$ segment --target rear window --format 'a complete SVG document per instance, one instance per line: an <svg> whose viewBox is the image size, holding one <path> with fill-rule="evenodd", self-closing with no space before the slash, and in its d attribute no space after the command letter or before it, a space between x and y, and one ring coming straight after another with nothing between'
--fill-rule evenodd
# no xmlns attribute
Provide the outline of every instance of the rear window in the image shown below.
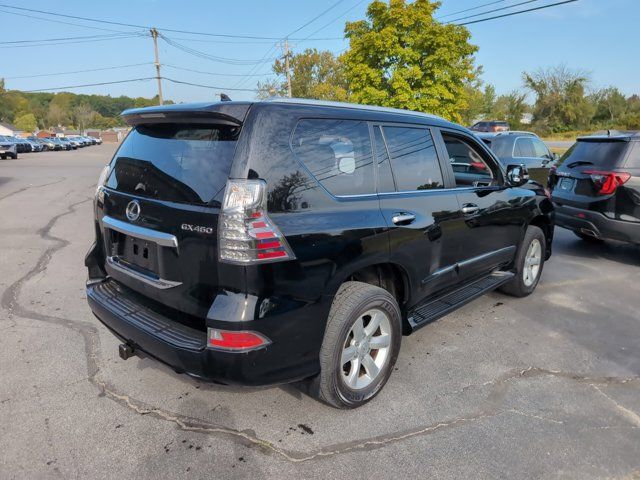
<svg viewBox="0 0 640 480"><path fill-rule="evenodd" d="M154 125L140 125L134 128L121 145L112 164L112 171L107 182L107 187L123 192L139 196L168 201L205 205L210 203L225 186L231 166L239 128L206 124L156 124Z"/></svg>
<svg viewBox="0 0 640 480"><path fill-rule="evenodd" d="M362 121L323 119L304 119L299 122L295 130L292 140L292 148L297 157L307 168L314 177L332 194L338 196L375 193L371 144L367 122Z"/></svg>
<svg viewBox="0 0 640 480"><path fill-rule="evenodd" d="M623 141L578 141L561 157L560 162L563 167L571 168L579 166L587 166L591 165L599 167L610 168L614 168L622 164L628 143Z"/></svg>

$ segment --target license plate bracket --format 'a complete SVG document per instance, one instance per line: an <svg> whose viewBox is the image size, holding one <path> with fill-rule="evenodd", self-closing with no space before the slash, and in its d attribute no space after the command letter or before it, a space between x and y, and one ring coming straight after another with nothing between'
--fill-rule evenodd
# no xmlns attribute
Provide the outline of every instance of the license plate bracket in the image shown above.
<svg viewBox="0 0 640 480"><path fill-rule="evenodd" d="M565 177L560 179L559 185L559 189L565 191L569 191L573 189L575 182L573 178L567 178Z"/></svg>
<svg viewBox="0 0 640 480"><path fill-rule="evenodd" d="M151 272L155 274L159 274L158 249L158 245L154 242L152 242L131 236L125 235L123 249L121 253L121 258L128 263L140 268Z"/></svg>

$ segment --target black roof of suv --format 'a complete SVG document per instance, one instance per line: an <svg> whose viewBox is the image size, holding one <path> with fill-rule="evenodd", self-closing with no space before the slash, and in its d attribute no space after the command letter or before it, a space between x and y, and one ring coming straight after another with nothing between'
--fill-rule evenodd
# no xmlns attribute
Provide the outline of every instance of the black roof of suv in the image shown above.
<svg viewBox="0 0 640 480"><path fill-rule="evenodd" d="M96 243L85 259L89 274L87 297L94 314L123 341L119 354L125 359L140 350L190 375L218 382L257 385L312 379L310 391L333 406L355 407L374 397L390 374L400 346L400 338L497 287L520 297L535 290L545 260L551 253L554 218L550 200L525 188L518 168L507 173L489 149L468 130L435 116L393 109L292 99L255 102L220 102L126 110L123 117L133 128L99 178L95 204Z"/></svg>

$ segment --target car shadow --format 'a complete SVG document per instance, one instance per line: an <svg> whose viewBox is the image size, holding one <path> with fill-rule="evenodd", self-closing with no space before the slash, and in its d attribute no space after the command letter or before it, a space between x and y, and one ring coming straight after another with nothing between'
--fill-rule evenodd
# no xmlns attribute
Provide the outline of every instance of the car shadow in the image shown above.
<svg viewBox="0 0 640 480"><path fill-rule="evenodd" d="M555 253L564 254L586 258L600 258L628 265L640 266L640 246L611 240L599 242L589 242L581 239L569 232L564 232L561 234L556 234L553 247Z"/></svg>

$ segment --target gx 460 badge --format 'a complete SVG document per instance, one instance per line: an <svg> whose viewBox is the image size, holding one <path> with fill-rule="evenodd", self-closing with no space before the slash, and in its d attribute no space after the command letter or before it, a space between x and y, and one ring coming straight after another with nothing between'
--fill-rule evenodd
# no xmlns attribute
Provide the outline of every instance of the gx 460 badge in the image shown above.
<svg viewBox="0 0 640 480"><path fill-rule="evenodd" d="M209 227L194 225L184 223L181 225L181 229L183 230L201 233L208 234L212 234L214 230L212 227Z"/></svg>

